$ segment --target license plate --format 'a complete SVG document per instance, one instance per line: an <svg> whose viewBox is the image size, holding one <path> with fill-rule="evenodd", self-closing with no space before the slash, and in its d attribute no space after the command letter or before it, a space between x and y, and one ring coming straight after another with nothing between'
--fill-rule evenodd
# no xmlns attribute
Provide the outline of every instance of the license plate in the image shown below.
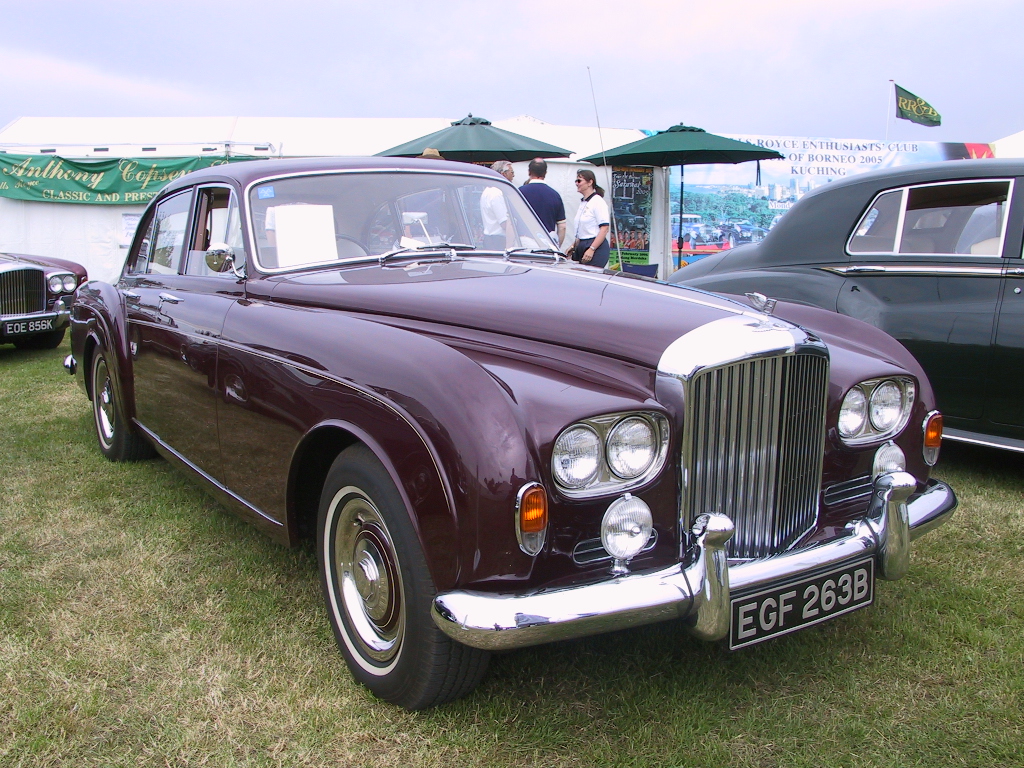
<svg viewBox="0 0 1024 768"><path fill-rule="evenodd" d="M868 559L842 566L813 577L731 600L730 649L734 650L802 629L869 605L873 602L873 559Z"/></svg>
<svg viewBox="0 0 1024 768"><path fill-rule="evenodd" d="M8 321L3 323L4 336L11 336L53 330L54 317L49 318L29 320Z"/></svg>

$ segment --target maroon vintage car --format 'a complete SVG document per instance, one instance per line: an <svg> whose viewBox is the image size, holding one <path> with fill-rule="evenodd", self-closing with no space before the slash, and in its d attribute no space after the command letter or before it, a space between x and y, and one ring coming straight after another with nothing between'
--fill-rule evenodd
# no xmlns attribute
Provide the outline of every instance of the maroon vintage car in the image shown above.
<svg viewBox="0 0 1024 768"><path fill-rule="evenodd" d="M6 253L0 253L0 343L11 343L20 349L54 349L63 341L68 325L71 306L77 286L87 280L87 272L81 265L62 259Z"/></svg>
<svg viewBox="0 0 1024 768"><path fill-rule="evenodd" d="M100 449L112 460L142 459L154 449L198 479L234 510L286 545L315 538L326 605L341 651L356 678L380 697L412 709L462 696L481 680L489 653L669 619L686 621L696 636L741 648L871 604L877 578L897 579L907 571L911 541L949 518L957 503L951 488L928 477L938 455L941 423L928 382L907 350L877 329L849 318L756 295L742 301L565 261L514 187L489 170L443 161L381 159L257 160L199 171L172 183L148 206L117 286L92 281L80 288L72 319L73 354L65 362L91 397Z"/></svg>

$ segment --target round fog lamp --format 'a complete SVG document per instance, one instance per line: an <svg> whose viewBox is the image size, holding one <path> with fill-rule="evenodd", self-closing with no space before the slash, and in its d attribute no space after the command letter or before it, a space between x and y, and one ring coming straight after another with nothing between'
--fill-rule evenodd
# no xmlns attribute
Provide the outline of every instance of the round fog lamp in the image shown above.
<svg viewBox="0 0 1024 768"><path fill-rule="evenodd" d="M867 406L865 394L860 387L854 387L847 394L841 406L838 423L838 428L841 436L847 438L856 436L864 426L867 416Z"/></svg>
<svg viewBox="0 0 1024 768"><path fill-rule="evenodd" d="M880 432L886 432L893 428L899 422L902 411L902 390L896 382L889 380L878 385L871 394L869 406L869 415L872 426Z"/></svg>
<svg viewBox="0 0 1024 768"><path fill-rule="evenodd" d="M653 518L649 507L640 499L627 494L612 503L604 515L601 526L601 540L606 551L617 560L628 561L641 551L650 538L653 528Z"/></svg>
<svg viewBox="0 0 1024 768"><path fill-rule="evenodd" d="M640 476L650 467L656 456L655 437L651 426L645 419L638 417L628 417L617 423L608 435L606 454L609 466L616 475L626 480L630 480Z"/></svg>
<svg viewBox="0 0 1024 768"><path fill-rule="evenodd" d="M63 283L61 275L53 275L48 278L47 282L50 292L54 293L58 293L62 290Z"/></svg>
<svg viewBox="0 0 1024 768"><path fill-rule="evenodd" d="M74 292L77 286L77 278L73 275L65 275L62 279L62 287L64 292Z"/></svg>
<svg viewBox="0 0 1024 768"><path fill-rule="evenodd" d="M872 472L872 482L881 475L894 472L902 472L906 470L906 461L904 453L895 443L889 442L880 447L876 452L874 458Z"/></svg>
<svg viewBox="0 0 1024 768"><path fill-rule="evenodd" d="M600 467L601 440L591 428L583 426L574 426L563 432L555 442L552 455L552 467L553 473L560 484L569 489L577 489L585 487L593 481L597 475Z"/></svg>

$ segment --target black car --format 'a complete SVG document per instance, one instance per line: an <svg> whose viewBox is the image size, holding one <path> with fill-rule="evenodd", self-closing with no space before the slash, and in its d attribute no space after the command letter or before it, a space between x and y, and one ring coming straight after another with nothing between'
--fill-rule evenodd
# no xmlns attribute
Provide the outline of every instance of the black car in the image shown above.
<svg viewBox="0 0 1024 768"><path fill-rule="evenodd" d="M728 294L756 293L829 309L866 321L900 340L919 360L932 382L945 422L945 438L1024 452L1024 398L1019 390L1024 366L1024 261L1021 254L1024 217L1024 160L966 160L905 167L863 174L819 188L803 197L760 242L711 256L676 272L669 281Z"/></svg>

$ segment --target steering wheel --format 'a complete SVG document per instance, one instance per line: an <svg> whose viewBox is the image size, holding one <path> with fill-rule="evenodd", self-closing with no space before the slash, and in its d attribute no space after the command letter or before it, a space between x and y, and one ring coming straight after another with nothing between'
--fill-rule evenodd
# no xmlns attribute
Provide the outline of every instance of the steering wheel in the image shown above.
<svg viewBox="0 0 1024 768"><path fill-rule="evenodd" d="M348 241L358 246L362 251L364 255L369 255L370 251L364 244L355 238L344 234L336 234L336 239Z"/></svg>

